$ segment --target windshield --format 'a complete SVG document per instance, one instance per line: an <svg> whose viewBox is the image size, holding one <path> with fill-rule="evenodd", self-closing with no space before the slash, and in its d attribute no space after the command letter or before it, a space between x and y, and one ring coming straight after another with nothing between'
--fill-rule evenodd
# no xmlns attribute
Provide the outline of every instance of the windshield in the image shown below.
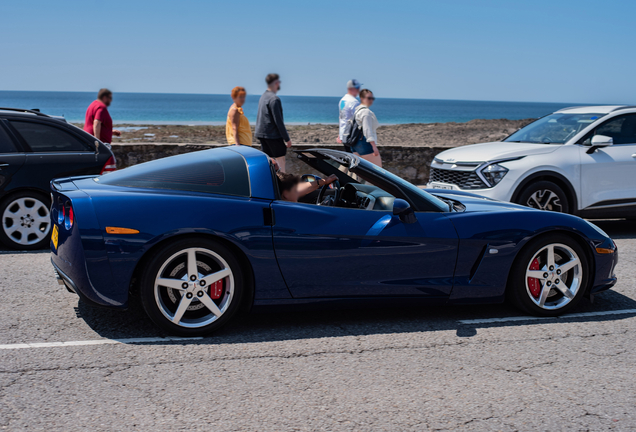
<svg viewBox="0 0 636 432"><path fill-rule="evenodd" d="M503 141L508 142L533 143L544 144L563 144L573 137L590 124L596 121L604 115L596 113L579 114L555 113L542 118L530 124L516 132Z"/></svg>
<svg viewBox="0 0 636 432"><path fill-rule="evenodd" d="M447 203L436 197L428 193L409 182L392 173L369 162L361 158L359 165L369 171L375 171L381 174L385 178L398 185L402 189L410 192L410 194L418 196L422 199L435 207L440 211L448 211L449 207ZM358 173L360 177L364 178L364 171L354 167L353 172ZM370 178L370 183L373 183Z"/></svg>
<svg viewBox="0 0 636 432"><path fill-rule="evenodd" d="M372 185L397 198L405 199L415 206L416 211L434 211L449 212L449 205L445 202L392 173L352 154L334 150L318 149L298 152L302 160L319 172L321 176L334 174L339 177L341 184L354 183Z"/></svg>

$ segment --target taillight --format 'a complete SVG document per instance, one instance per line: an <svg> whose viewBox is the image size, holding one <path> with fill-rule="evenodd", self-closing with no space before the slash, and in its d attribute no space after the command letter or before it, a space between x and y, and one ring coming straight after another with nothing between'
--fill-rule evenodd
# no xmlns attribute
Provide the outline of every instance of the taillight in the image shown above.
<svg viewBox="0 0 636 432"><path fill-rule="evenodd" d="M114 171L118 168L117 167L116 161L113 155L107 161L103 167L100 173L100 175L110 172Z"/></svg>
<svg viewBox="0 0 636 432"><path fill-rule="evenodd" d="M65 208L63 205L60 210L58 212L58 225L62 225L64 223L65 219Z"/></svg>
<svg viewBox="0 0 636 432"><path fill-rule="evenodd" d="M63 208L64 222L65 228L69 230L72 228L74 221L74 214L72 206L69 202Z"/></svg>

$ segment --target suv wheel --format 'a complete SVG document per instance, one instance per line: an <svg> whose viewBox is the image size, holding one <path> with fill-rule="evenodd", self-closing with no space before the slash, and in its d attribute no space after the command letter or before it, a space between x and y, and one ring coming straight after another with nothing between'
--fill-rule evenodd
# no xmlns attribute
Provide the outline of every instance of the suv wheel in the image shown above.
<svg viewBox="0 0 636 432"><path fill-rule="evenodd" d="M28 191L9 196L0 202L0 241L9 247L20 250L28 250L41 249L47 246L50 238L51 224L48 198L41 193Z"/></svg>
<svg viewBox="0 0 636 432"><path fill-rule="evenodd" d="M550 181L540 181L526 187L517 198L516 203L536 209L560 212L568 214L570 210L567 196L561 187Z"/></svg>

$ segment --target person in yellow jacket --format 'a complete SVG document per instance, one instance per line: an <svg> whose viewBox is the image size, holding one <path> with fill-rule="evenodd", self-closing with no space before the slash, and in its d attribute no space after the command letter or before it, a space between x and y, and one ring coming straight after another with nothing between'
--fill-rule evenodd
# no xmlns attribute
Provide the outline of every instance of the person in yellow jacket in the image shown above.
<svg viewBox="0 0 636 432"><path fill-rule="evenodd" d="M227 140L230 145L243 145L252 146L252 133L248 119L244 114L242 106L244 105L246 98L246 92L245 88L237 86L232 90L231 95L234 102L228 112L226 127L226 136Z"/></svg>

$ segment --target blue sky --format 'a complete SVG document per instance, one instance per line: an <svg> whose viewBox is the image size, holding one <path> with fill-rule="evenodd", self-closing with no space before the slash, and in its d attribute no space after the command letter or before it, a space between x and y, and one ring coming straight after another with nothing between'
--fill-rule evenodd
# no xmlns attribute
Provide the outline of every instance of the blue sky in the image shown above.
<svg viewBox="0 0 636 432"><path fill-rule="evenodd" d="M30 0L0 3L1 54L0 90L94 91L105 86L120 92L199 93L227 93L236 85L244 85L251 94L263 92L265 74L278 71L284 84L280 94L330 96L343 94L346 81L355 76L379 97L602 103L636 103L636 58L634 54L636 1L541 0L521 1L488 0L388 1L233 1L163 1Z"/></svg>

